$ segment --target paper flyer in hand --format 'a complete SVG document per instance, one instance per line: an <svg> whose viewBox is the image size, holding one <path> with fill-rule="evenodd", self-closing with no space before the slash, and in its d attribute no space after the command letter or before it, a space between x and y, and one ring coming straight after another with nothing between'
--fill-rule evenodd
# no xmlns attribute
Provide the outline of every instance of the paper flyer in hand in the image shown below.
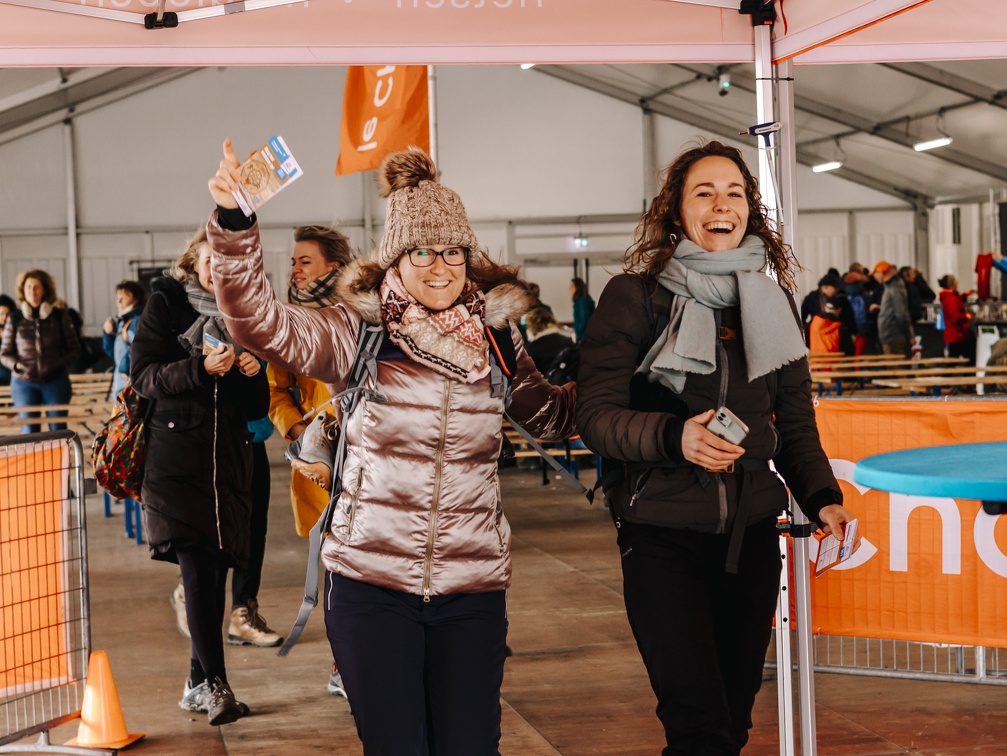
<svg viewBox="0 0 1007 756"><path fill-rule="evenodd" d="M269 199L303 174L296 160L290 153L282 137L274 136L261 148L250 156L240 167L239 190L232 193L245 215L250 217L254 213Z"/></svg>
<svg viewBox="0 0 1007 756"><path fill-rule="evenodd" d="M830 534L820 540L818 554L815 566L815 577L819 576L828 570L846 560L852 555L856 541L858 520L854 519L844 525L844 540L840 542L835 536Z"/></svg>

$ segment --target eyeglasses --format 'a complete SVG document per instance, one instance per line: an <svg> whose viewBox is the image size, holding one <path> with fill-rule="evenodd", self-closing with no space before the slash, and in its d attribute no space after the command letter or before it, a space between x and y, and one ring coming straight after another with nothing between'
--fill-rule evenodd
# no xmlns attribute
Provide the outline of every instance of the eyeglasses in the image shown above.
<svg viewBox="0 0 1007 756"><path fill-rule="evenodd" d="M416 267L431 267L439 255L448 266L457 266L464 265L468 260L469 250L463 247L450 247L441 251L437 251L424 247L407 250L411 263Z"/></svg>

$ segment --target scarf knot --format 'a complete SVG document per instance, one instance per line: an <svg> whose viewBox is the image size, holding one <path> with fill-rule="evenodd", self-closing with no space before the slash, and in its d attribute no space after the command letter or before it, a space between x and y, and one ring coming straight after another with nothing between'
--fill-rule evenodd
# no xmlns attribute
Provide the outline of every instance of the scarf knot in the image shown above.
<svg viewBox="0 0 1007 756"><path fill-rule="evenodd" d="M707 375L716 371L716 310L739 306L742 326L742 341L749 382L806 355L807 349L785 291L766 274L766 252L764 242L757 236L747 236L737 249L709 252L687 239L682 240L658 277L658 281L675 295L667 329L660 335L638 368L638 372L647 373L676 393L682 393L688 373Z"/></svg>
<svg viewBox="0 0 1007 756"><path fill-rule="evenodd" d="M204 355L205 335L234 347L235 358L246 350L242 346L233 340L228 332L221 312L218 307L214 296L201 287L198 280L194 275L184 282L185 293L189 302L199 315L191 326L183 333L178 336L178 341L194 355Z"/></svg>
<svg viewBox="0 0 1007 756"><path fill-rule="evenodd" d="M406 290L398 270L392 266L386 273L380 288L382 319L391 341L403 351L409 359L429 367L439 374L464 383L473 383L487 375L490 370L488 343L485 336L484 325L486 302L483 293L470 283L453 306L441 311L432 311L421 304Z"/></svg>

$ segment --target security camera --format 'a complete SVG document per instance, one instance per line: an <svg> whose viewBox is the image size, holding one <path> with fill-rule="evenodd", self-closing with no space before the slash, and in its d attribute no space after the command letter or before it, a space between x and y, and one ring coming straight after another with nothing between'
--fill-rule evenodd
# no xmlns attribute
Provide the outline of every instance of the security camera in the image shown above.
<svg viewBox="0 0 1007 756"><path fill-rule="evenodd" d="M719 97L727 96L731 85L731 78L729 73L721 73L718 78Z"/></svg>

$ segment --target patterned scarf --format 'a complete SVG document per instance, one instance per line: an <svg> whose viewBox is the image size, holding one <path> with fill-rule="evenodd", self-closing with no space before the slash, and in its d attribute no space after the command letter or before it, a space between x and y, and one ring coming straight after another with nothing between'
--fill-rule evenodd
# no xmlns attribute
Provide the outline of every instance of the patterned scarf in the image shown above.
<svg viewBox="0 0 1007 756"><path fill-rule="evenodd" d="M785 291L764 272L766 261L765 244L758 236L746 236L738 249L710 253L687 239L682 240L658 277L661 284L675 294L668 327L655 343L637 371L650 374L677 394L683 390L687 373L710 374L716 369L716 310L740 305L741 334L749 382L807 354L807 348Z"/></svg>
<svg viewBox="0 0 1007 756"><path fill-rule="evenodd" d="M392 343L399 347L411 360L427 366L439 374L464 383L473 383L487 375L490 370L489 351L484 329L486 305L484 294L468 281L460 298L453 306L441 311L430 311L407 292L397 269L393 267L386 272L380 287L382 318Z"/></svg>
<svg viewBox="0 0 1007 756"><path fill-rule="evenodd" d="M336 268L322 278L316 279L303 289L298 288L291 280L288 287L288 303L316 309L335 305L339 301L335 294L336 284L342 268Z"/></svg>
<svg viewBox="0 0 1007 756"><path fill-rule="evenodd" d="M242 346L231 339L214 296L201 287L197 277L191 275L184 285L188 301L199 315L187 331L179 335L178 339L182 346L188 348L193 355L202 355L204 350L204 335L208 335L222 342L233 345L236 357L246 350Z"/></svg>

